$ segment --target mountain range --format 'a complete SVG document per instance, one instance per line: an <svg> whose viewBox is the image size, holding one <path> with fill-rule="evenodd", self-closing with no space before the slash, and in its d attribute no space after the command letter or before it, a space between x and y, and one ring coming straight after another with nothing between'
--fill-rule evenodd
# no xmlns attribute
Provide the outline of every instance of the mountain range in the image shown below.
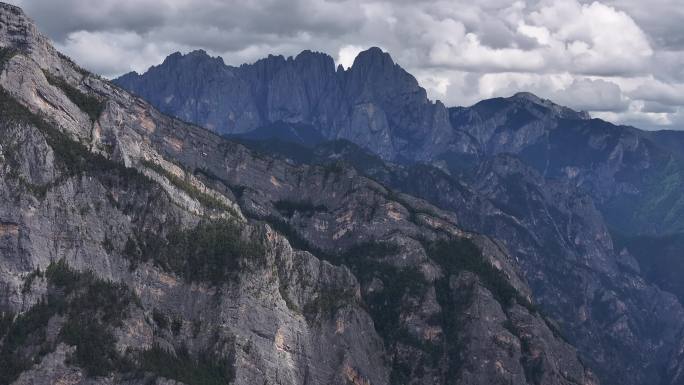
<svg viewBox="0 0 684 385"><path fill-rule="evenodd" d="M512 97L485 100L470 107L445 107L442 103L430 101L416 80L377 47L360 53L350 68L335 67L333 59L325 54L306 51L294 57L271 56L253 64L231 67L201 51L170 55L164 62L141 75L131 72L113 82L148 100L161 111L205 127L263 153L299 163L320 164L341 161L389 187L424 199L440 208L456 213L461 227L499 239L511 251L543 309L562 323L563 329L578 347L595 351L585 357L607 383L645 383L662 375L667 363L653 364L665 336L647 337L654 350L644 349L643 336L653 331L649 325L672 322L673 307L662 302L655 311L650 301L662 294L648 293L646 282L684 298L676 277L681 276L681 250L657 241L662 237L678 238L682 231L684 193L681 144L684 134L677 132L650 132L612 124L522 91ZM586 313L623 309L599 321ZM676 341L680 326L675 326L671 335ZM664 302L673 299L665 293Z"/></svg>
<svg viewBox="0 0 684 385"><path fill-rule="evenodd" d="M111 82L88 72L57 51L20 8L0 3L0 352L0 384L369 384L669 384L684 384L684 311L679 281L682 139L678 132L653 133L613 125L524 93L454 109L431 101L415 79L377 47L361 53L350 69L336 68L328 55L306 51L294 58L273 57L235 68L201 51L173 55L143 75L129 74Z"/></svg>

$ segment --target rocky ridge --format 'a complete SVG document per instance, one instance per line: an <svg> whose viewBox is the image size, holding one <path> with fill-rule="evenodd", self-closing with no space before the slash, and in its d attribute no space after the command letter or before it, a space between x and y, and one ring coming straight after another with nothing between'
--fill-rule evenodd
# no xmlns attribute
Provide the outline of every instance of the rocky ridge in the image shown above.
<svg viewBox="0 0 684 385"><path fill-rule="evenodd" d="M203 51L195 51L187 55L173 54L160 65L152 68L144 75L131 73L116 79L115 83L148 100L162 111L187 121L194 122L222 134L236 134L248 132L274 122L303 123L316 128L326 139L347 139L356 143L364 143L369 149L387 159L416 158L427 159L425 152L438 146L460 143L459 139L454 141L446 107L440 102L430 102L424 89L419 86L415 78L393 62L389 55L376 47L361 53L349 69L336 68L333 59L326 54L305 51L295 57L270 56L253 64L236 67L226 66L220 58L212 58ZM169 82L169 78L179 79Z"/></svg>

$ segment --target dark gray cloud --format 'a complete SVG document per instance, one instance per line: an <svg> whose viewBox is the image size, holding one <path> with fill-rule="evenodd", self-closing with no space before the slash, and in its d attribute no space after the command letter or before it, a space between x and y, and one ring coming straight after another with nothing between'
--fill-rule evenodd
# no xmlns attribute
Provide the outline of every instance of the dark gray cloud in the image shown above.
<svg viewBox="0 0 684 385"><path fill-rule="evenodd" d="M663 114L661 113L670 114L675 114L678 110L676 106L667 105L652 101L645 101L642 109L640 110L646 113L650 113Z"/></svg>
<svg viewBox="0 0 684 385"><path fill-rule="evenodd" d="M114 30L128 30L143 33L162 25L168 20L174 11L151 1L121 1L115 2L105 1L101 2L97 1L70 0L44 1L19 0L14 2L36 21L44 32L57 41L63 41L71 33L79 31L88 31L92 32Z"/></svg>
<svg viewBox="0 0 684 385"><path fill-rule="evenodd" d="M606 3L626 12L648 33L655 45L662 49L671 50L680 50L684 49L684 9L684 5L681 0L606 0Z"/></svg>
<svg viewBox="0 0 684 385"><path fill-rule="evenodd" d="M305 48L327 52L343 65L350 65L356 53L370 46L379 46L391 53L395 60L416 76L434 98L451 105L467 105L485 97L504 96L520 90L528 90L578 109L590 110L596 115L618 122L643 126L675 128L684 121L684 27L684 3L679 0L372 0L9 0L23 8L56 43L57 47L91 70L109 77L133 70L143 71L174 51L186 52L202 48L234 65L254 61L269 54L295 55Z"/></svg>

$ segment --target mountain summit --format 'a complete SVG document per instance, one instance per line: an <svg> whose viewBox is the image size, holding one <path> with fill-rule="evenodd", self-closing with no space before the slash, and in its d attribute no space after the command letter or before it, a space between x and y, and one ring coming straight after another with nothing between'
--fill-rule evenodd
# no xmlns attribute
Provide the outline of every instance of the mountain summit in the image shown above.
<svg viewBox="0 0 684 385"><path fill-rule="evenodd" d="M143 75L132 73L123 76L113 82L156 104L163 111L185 120L195 122L223 134L238 134L248 132L279 121L312 125L327 139L344 139L364 143L373 151L389 159L397 159L400 153L415 152L417 156L439 140L438 136L449 132L448 114L445 107L439 103L431 103L414 77L395 64L390 55L377 48L372 48L359 54L352 66L346 70L336 70L333 58L324 54L305 51L293 58L271 56L253 64L236 67L225 66L217 59L192 53L182 56L174 53L160 65L151 68Z"/></svg>

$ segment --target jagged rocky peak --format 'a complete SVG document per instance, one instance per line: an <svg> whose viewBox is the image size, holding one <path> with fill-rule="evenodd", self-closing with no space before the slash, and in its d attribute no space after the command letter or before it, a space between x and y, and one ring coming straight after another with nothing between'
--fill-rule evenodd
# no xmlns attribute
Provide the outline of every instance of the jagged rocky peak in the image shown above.
<svg viewBox="0 0 684 385"><path fill-rule="evenodd" d="M394 62L390 54L377 47L372 47L359 53L348 71L349 76L348 81L348 85L354 92L363 89L388 97L397 92L417 92L420 99L427 101L427 94L414 77L400 66Z"/></svg>
<svg viewBox="0 0 684 385"><path fill-rule="evenodd" d="M5 3L0 3L0 42L5 47L24 47L30 45L36 37L40 35L32 21L26 16L21 8Z"/></svg>
<svg viewBox="0 0 684 385"><path fill-rule="evenodd" d="M176 67L185 68L209 67L211 68L220 69L226 65L220 56L212 57L205 50L199 49L185 54L178 52L173 53L166 57L163 63L159 67L167 67L172 68Z"/></svg>
<svg viewBox="0 0 684 385"><path fill-rule="evenodd" d="M121 76L117 80L118 83L125 86L133 84L144 75L149 74L152 76L159 76L160 73L182 73L188 71L192 73L203 71L208 74L223 70L227 68L223 60L220 56L214 57L210 56L205 50L200 49L184 54L177 51L167 56L161 64L149 68L145 73L140 74L134 70Z"/></svg>
<svg viewBox="0 0 684 385"><path fill-rule="evenodd" d="M219 56L213 57L206 52L206 51L202 49L198 49L187 53L188 54L183 54L179 52L175 52L171 54L166 57L163 63L166 64L175 64L185 62L214 62L224 64L223 59Z"/></svg>
<svg viewBox="0 0 684 385"><path fill-rule="evenodd" d="M203 49L197 49L188 53L186 56L191 57L198 57L203 58L207 57L211 58L211 56ZM220 56L216 58L220 59Z"/></svg>
<svg viewBox="0 0 684 385"><path fill-rule="evenodd" d="M541 98L534 94L530 92L518 92L512 96L511 95L511 99L520 100L525 100L533 103L540 104L544 104L544 99Z"/></svg>
<svg viewBox="0 0 684 385"><path fill-rule="evenodd" d="M510 97L509 99L525 103L529 103L546 108L562 118L570 118L586 120L591 118L587 111L576 111L564 106L559 105L548 99L544 99L530 92L519 92Z"/></svg>
<svg viewBox="0 0 684 385"><path fill-rule="evenodd" d="M46 56L54 51L49 41L43 34L39 32L32 20L26 16L21 8L5 3L0 3L0 46L18 50L30 55L37 61Z"/></svg>
<svg viewBox="0 0 684 385"><path fill-rule="evenodd" d="M181 60L184 56L181 52L177 51L171 54L170 54L166 57L162 63L162 65L166 65L176 63Z"/></svg>
<svg viewBox="0 0 684 385"><path fill-rule="evenodd" d="M25 14L22 9L16 6L0 2L0 47L21 53L35 62L41 69L50 71L68 81L75 81L84 70L74 63L67 57L56 50L49 39L39 31L32 19Z"/></svg>
<svg viewBox="0 0 684 385"><path fill-rule="evenodd" d="M578 112L567 107L561 106L549 100L541 98L531 92L519 92L510 97L499 97L483 100L470 107L455 107L449 109L450 122L453 128L467 132L479 141L480 151L497 153L502 152L518 153L526 146L535 142L538 138L543 136L559 127L560 122L565 120L578 121L584 121L591 118L587 112Z"/></svg>
<svg viewBox="0 0 684 385"><path fill-rule="evenodd" d="M468 113L472 111L480 114L484 118L492 118L499 114L507 114L512 110L520 110L521 107L530 114L538 118L548 117L553 118L584 120L590 119L589 113L583 111L579 112L567 107L559 105L550 100L542 98L530 92L519 92L509 97L498 97L481 101L469 108L451 108L452 111L458 113Z"/></svg>
<svg viewBox="0 0 684 385"><path fill-rule="evenodd" d="M308 50L304 50L294 58L294 65L300 73L318 77L317 81L324 81L336 78L335 71L336 73L335 61L331 56L325 53L312 51Z"/></svg>
<svg viewBox="0 0 684 385"><path fill-rule="evenodd" d="M304 51L294 57L270 56L250 64L233 67L220 63L205 65L210 59L202 54L202 63L189 66L181 64L189 61L188 56L175 54L143 75L126 75L113 81L149 101L162 111L201 125L222 134L243 134L280 122L312 125L326 139L345 138L369 147L389 160L396 157L400 147L407 147L409 137L429 138L426 141L439 141L438 136L449 136L448 115L443 105L430 103L427 94L414 77L394 62L389 54L375 47L360 53L350 69L336 69L333 57L323 53ZM407 139L393 141L391 131L398 133ZM406 110L415 111L410 117L401 112ZM423 134L431 132L439 133L429 136Z"/></svg>
<svg viewBox="0 0 684 385"><path fill-rule="evenodd" d="M354 60L352 68L355 66L357 67L363 67L367 68L372 67L389 67L394 66L394 62L390 54L377 47L372 47L364 51L361 51Z"/></svg>
<svg viewBox="0 0 684 385"><path fill-rule="evenodd" d="M329 55L325 53L321 52L308 50L304 50L297 55L294 60L302 62L316 62L330 64L334 65L334 59Z"/></svg>
<svg viewBox="0 0 684 385"><path fill-rule="evenodd" d="M56 52L52 46L48 38L39 31L32 20L24 13L22 9L16 6L4 3L0 3L0 46L21 50L27 53L35 54L34 60L38 55L43 54L48 50L52 53Z"/></svg>

